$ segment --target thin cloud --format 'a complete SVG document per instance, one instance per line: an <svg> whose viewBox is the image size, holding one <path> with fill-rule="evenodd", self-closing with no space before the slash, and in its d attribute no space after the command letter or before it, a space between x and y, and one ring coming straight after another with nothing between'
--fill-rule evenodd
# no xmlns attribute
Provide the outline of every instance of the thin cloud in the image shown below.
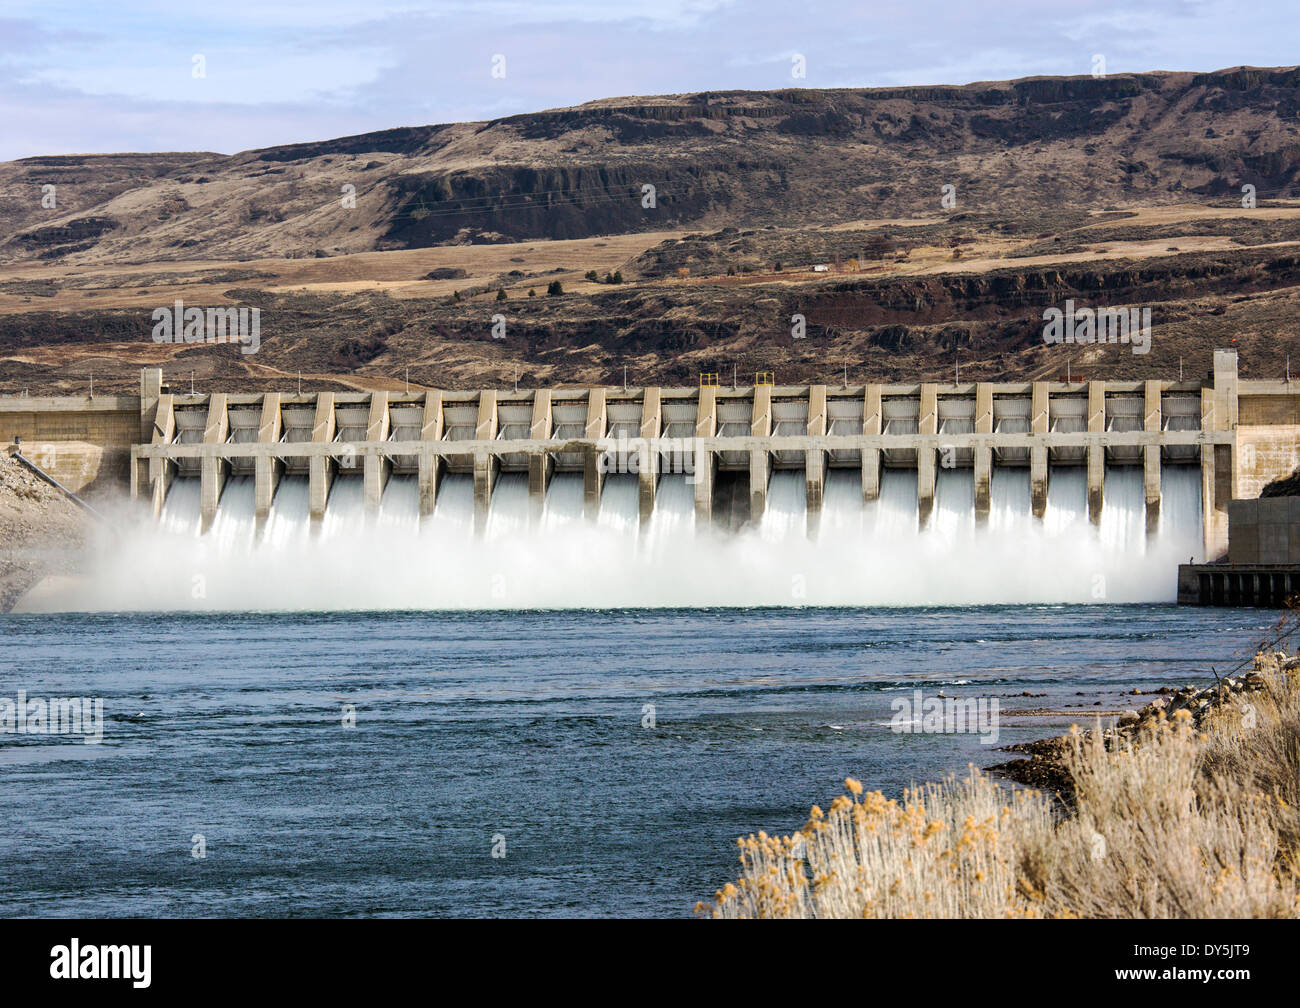
<svg viewBox="0 0 1300 1008"><path fill-rule="evenodd" d="M771 0L634 0L613 4L592 0L407 3L324 0L311 4L231 0L196 12L176 10L171 0L122 0L107 6L84 0L10 0L14 15L0 21L0 109L7 127L0 137L0 159L63 152L205 149L225 152L413 124L483 119L609 97L716 90L958 83L1033 75L1089 73L1094 54L1105 55L1108 71L1209 70L1240 64L1291 64L1300 18L1291 0L1264 0L1245 11L1227 1L1154 0L1135 13L1130 0L1011 0L977 6L966 0L922 0L861 6L817 0L797 5ZM806 58L806 78L791 78L791 55ZM190 74L195 53L205 56L207 77ZM506 79L490 74L495 55L506 57Z"/></svg>

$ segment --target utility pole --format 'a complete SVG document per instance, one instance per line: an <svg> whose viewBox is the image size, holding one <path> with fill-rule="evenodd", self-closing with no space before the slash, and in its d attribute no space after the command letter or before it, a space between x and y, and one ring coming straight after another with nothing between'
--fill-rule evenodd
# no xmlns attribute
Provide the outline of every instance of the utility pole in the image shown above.
<svg viewBox="0 0 1300 1008"><path fill-rule="evenodd" d="M301 396L302 394L301 379L301 372L299 369L297 376L297 387L298 395Z"/></svg>
<svg viewBox="0 0 1300 1008"><path fill-rule="evenodd" d="M517 362L515 366L514 390L517 394L518 390L519 370Z"/></svg>
<svg viewBox="0 0 1300 1008"><path fill-rule="evenodd" d="M628 387L627 372L627 367L625 364L623 367L623 390L626 391Z"/></svg>
<svg viewBox="0 0 1300 1008"><path fill-rule="evenodd" d="M408 395L410 391L409 380L409 365L405 369L405 390Z"/></svg>
<svg viewBox="0 0 1300 1008"><path fill-rule="evenodd" d="M191 395L195 394L195 373L192 369L191 376Z"/></svg>
<svg viewBox="0 0 1300 1008"><path fill-rule="evenodd" d="M733 362L733 391L738 387L737 382L737 365Z"/></svg>
<svg viewBox="0 0 1300 1008"><path fill-rule="evenodd" d="M90 382L89 396L92 400L94 393L93 376L93 371L90 375Z"/></svg>

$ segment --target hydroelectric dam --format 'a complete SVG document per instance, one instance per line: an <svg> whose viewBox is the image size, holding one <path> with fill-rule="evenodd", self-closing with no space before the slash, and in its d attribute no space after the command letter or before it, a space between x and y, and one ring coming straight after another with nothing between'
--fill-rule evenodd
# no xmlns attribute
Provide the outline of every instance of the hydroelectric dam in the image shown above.
<svg viewBox="0 0 1300 1008"><path fill-rule="evenodd" d="M170 607L192 601L228 608L419 608L799 604L943 604L1174 600L1178 563L1213 561L1227 550L1227 507L1300 463L1300 389L1287 381L1240 381L1235 350L1220 350L1203 380L783 386L760 374L754 384L730 388L705 375L698 387L186 394L165 386L159 369L142 371L140 395L98 403L77 398L0 400L0 414L31 459L46 463L72 491L119 475L144 518L118 558L80 598L87 606Z"/></svg>

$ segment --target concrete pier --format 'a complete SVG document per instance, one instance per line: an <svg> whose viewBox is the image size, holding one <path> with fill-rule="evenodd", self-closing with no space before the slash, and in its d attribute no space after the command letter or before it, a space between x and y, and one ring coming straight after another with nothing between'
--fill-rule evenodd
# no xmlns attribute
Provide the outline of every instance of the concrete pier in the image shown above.
<svg viewBox="0 0 1300 1008"><path fill-rule="evenodd" d="M647 445L641 454L638 466L638 507L639 523L641 527L648 526L653 514L658 485L660 465L659 453ZM647 443L661 437L662 423L661 390L657 387L647 387L642 392L642 412L639 434Z"/></svg>
<svg viewBox="0 0 1300 1008"><path fill-rule="evenodd" d="M1030 445L1030 470L1031 512L1035 518L1042 519L1046 511L1048 479L1048 448L1044 445Z"/></svg>
<svg viewBox="0 0 1300 1008"><path fill-rule="evenodd" d="M497 402L498 393L491 390L485 390L478 396L477 407L477 419L475 429L475 441L493 441L497 436L498 421Z"/></svg>
<svg viewBox="0 0 1300 1008"><path fill-rule="evenodd" d="M205 532L210 528L215 520L229 464L217 454L203 456L200 463L201 530ZM212 446L224 444L229 431L227 404L227 396L222 393L215 393L210 400L202 444Z"/></svg>
<svg viewBox="0 0 1300 1008"><path fill-rule="evenodd" d="M770 456L767 449L751 449L749 467L749 521L756 525L761 522L766 509L770 468ZM750 430L751 437L764 439L770 437L772 430L771 386L763 385L754 388Z"/></svg>
<svg viewBox="0 0 1300 1008"><path fill-rule="evenodd" d="M157 444L159 433L156 429L160 419L165 414L166 423L170 425L173 421L171 414L171 395L167 394L165 411L161 407L163 396L161 369L147 368L141 371L141 381L139 407L139 444ZM157 497L151 501L155 518L159 513L166 490L166 478L158 476L158 470L169 464L164 462L155 467L152 463L147 467L135 465L133 459L129 473L130 495L134 499L148 495ZM170 443L175 431L168 430L164 443ZM161 494L153 495L153 488L163 483Z"/></svg>
<svg viewBox="0 0 1300 1008"><path fill-rule="evenodd" d="M927 528L933 511L936 486L936 447L923 446L918 442L916 453L918 510L918 523L920 528ZM934 436L938 434L937 419L937 386L933 384L922 384L919 392L918 436Z"/></svg>
<svg viewBox="0 0 1300 1008"><path fill-rule="evenodd" d="M274 497L284 464L271 454L257 456L254 461L255 505L255 522L259 532L263 529L269 517ZM273 445L279 442L282 434L281 407L281 396L277 393L268 393L263 400L257 440L258 445Z"/></svg>
<svg viewBox="0 0 1300 1008"><path fill-rule="evenodd" d="M1100 527L1104 500L1105 451L1103 446L1106 420L1105 409L1105 388L1103 382L1093 381L1088 383L1087 429L1090 434L1097 436L1088 442L1086 456L1086 485L1089 522Z"/></svg>
<svg viewBox="0 0 1300 1008"><path fill-rule="evenodd" d="M760 449L755 449L750 452L749 481L750 500L749 505L749 521L756 525L761 522L766 509L768 486L770 475L770 457L767 451Z"/></svg>
<svg viewBox="0 0 1300 1008"><path fill-rule="evenodd" d="M441 457L422 450L417 457L417 489L419 501L419 515L422 520L432 515L436 507L437 496L444 465ZM443 435L442 393L438 390L429 390L423 395L420 440L421 446L440 442Z"/></svg>
<svg viewBox="0 0 1300 1008"><path fill-rule="evenodd" d="M827 451L820 446L805 450L806 512L806 533L811 538L815 537L819 529L824 497L824 486L827 458ZM816 439L825 439L827 429L827 398L825 385L814 385L809 388L806 432L808 437Z"/></svg>
<svg viewBox="0 0 1300 1008"><path fill-rule="evenodd" d="M151 443L158 412L159 402L163 393L161 368L146 368L141 371L139 410L139 443Z"/></svg>
<svg viewBox="0 0 1300 1008"><path fill-rule="evenodd" d="M171 476L175 468L175 462L162 453L148 458L148 484L150 491L152 512L155 518L160 515L169 486ZM176 435L173 396L169 393L160 394L155 410L155 422L150 434L150 447L164 450L173 443ZM139 486L139 476L131 481L133 486Z"/></svg>
<svg viewBox="0 0 1300 1008"><path fill-rule="evenodd" d="M1146 534L1150 537L1157 534L1160 522L1161 496L1161 449L1159 444L1148 443L1143 447L1144 483ZM1147 381L1144 388L1145 410L1143 429L1149 433L1160 433L1162 426L1161 393L1161 383L1157 381Z"/></svg>
<svg viewBox="0 0 1300 1008"><path fill-rule="evenodd" d="M702 529L710 525L712 518L712 501L716 459L713 453L701 447L696 451L694 465L694 506L696 527Z"/></svg>
<svg viewBox="0 0 1300 1008"><path fill-rule="evenodd" d="M916 450L917 480L918 526L923 529L928 526L934 507L937 474L936 465L938 448L918 445Z"/></svg>
<svg viewBox="0 0 1300 1008"><path fill-rule="evenodd" d="M604 481L604 475L601 470L600 460L603 453L594 444L605 436L607 421L605 389L590 389L589 394L584 438L590 443L583 452L584 496L584 517L589 521L595 521L599 514Z"/></svg>
<svg viewBox="0 0 1300 1008"><path fill-rule="evenodd" d="M309 511L311 523L317 527L323 521L331 485L334 477L335 463L331 454L312 454L309 464ZM332 444L336 431L336 420L334 412L334 395L330 391L317 394L311 444L323 446Z"/></svg>
<svg viewBox="0 0 1300 1008"><path fill-rule="evenodd" d="M419 500L419 515L422 520L434 514L444 463L440 456L423 454L418 458L417 489Z"/></svg>
<svg viewBox="0 0 1300 1008"><path fill-rule="evenodd" d="M391 471L391 460L373 446L388 441L389 431L388 392L377 391L371 394L366 437L367 446L363 458L363 479L364 507L367 514L373 517L378 514L384 489Z"/></svg>
<svg viewBox="0 0 1300 1008"><path fill-rule="evenodd" d="M991 506L992 450L989 445L977 445L974 450L973 470L974 484L974 502L976 525L984 525L988 522Z"/></svg>
<svg viewBox="0 0 1300 1008"><path fill-rule="evenodd" d="M988 383L978 383L976 387L973 429L974 434L988 436L988 440L975 446L973 458L974 499L975 516L977 525L987 524L991 506L992 453L993 415L993 389Z"/></svg>
<svg viewBox="0 0 1300 1008"><path fill-rule="evenodd" d="M715 437L717 430L717 386L701 385L698 395L695 435L697 442L694 467L695 487L695 519L697 528L704 528L710 525L712 517L712 498L716 460L712 449L708 448L703 442Z"/></svg>
<svg viewBox="0 0 1300 1008"><path fill-rule="evenodd" d="M920 385L920 398L918 418L918 435L933 435L937 433L937 385L928 383Z"/></svg>
<svg viewBox="0 0 1300 1008"><path fill-rule="evenodd" d="M869 503L878 500L880 489L881 449L864 446L860 451L862 475L862 488L864 503ZM869 384L864 389L863 434L878 437L883 432L881 385Z"/></svg>
<svg viewBox="0 0 1300 1008"><path fill-rule="evenodd" d="M1086 475L1087 501L1089 522L1095 526L1101 526L1104 497L1105 451L1101 443L1090 443L1086 450Z"/></svg>
<svg viewBox="0 0 1300 1008"><path fill-rule="evenodd" d="M1035 518L1041 519L1046 512L1048 473L1048 452L1046 443L1042 439L1036 438L1031 442L1029 456L1030 470L1031 510ZM1050 429L1049 390L1046 382L1033 382L1031 390L1031 435L1047 435Z"/></svg>
<svg viewBox="0 0 1300 1008"><path fill-rule="evenodd" d="M643 454L638 473L638 515L640 527L644 528L650 524L654 510L657 493L658 477L656 466L657 459L654 453L648 450Z"/></svg>
<svg viewBox="0 0 1300 1008"><path fill-rule="evenodd" d="M1211 491L1202 498L1207 558L1217 557L1228 549L1228 503L1236 496L1247 496L1244 486L1246 473L1238 470L1238 447L1248 447L1254 463L1246 467L1260 474L1277 473L1272 478L1287 474L1278 470L1276 459L1269 466L1254 448L1256 441L1264 438L1263 431L1256 426L1245 439L1238 430L1242 396L1237 369L1236 351L1216 350L1214 354L1213 381L1211 387L1202 389L1202 431L1235 434L1231 439L1213 440L1213 480L1206 481L1206 455L1202 450L1203 488ZM1289 387L1279 390L1259 386L1265 383L1245 383L1249 392L1254 384L1259 392L1257 403L1248 399L1249 419L1263 420L1265 430L1293 417L1277 409L1280 403L1294 407L1296 400Z"/></svg>
<svg viewBox="0 0 1300 1008"><path fill-rule="evenodd" d="M486 526L490 510L490 504L498 466L497 458L485 450L479 449L472 454L474 528L477 534L482 534Z"/></svg>

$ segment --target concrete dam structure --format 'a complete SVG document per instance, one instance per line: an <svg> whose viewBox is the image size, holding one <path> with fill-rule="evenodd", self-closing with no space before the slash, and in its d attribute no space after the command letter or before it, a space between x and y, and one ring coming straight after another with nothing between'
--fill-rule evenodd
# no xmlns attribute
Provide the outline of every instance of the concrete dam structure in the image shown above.
<svg viewBox="0 0 1300 1008"><path fill-rule="evenodd" d="M1227 548L1227 508L1300 463L1300 388L1283 381L1239 381L1235 351L1218 351L1204 380L782 386L761 375L754 384L728 388L703 375L699 387L449 391L186 394L166 388L159 370L144 370L132 428L140 433L120 459L129 491L168 542L142 541L136 551L162 571L227 565L218 581L253 591L314 597L309 582L370 586L338 604L366 606L773 604L909 604L1094 600L1174 600L1178 562L1214 560ZM39 463L52 446L39 433L70 410L47 400L30 414L22 450ZM80 489L67 452L52 452L72 490ZM105 427L127 429L124 408ZM385 579L370 569L387 556ZM279 569L297 569L292 588Z"/></svg>
<svg viewBox="0 0 1300 1008"><path fill-rule="evenodd" d="M265 523L282 477L297 474L309 479L310 519L323 522L336 479L360 477L366 510L378 512L388 480L398 474L417 478L420 515L433 515L444 476L472 476L475 528L487 526L495 484L504 474L526 474L534 514L539 516L554 473L581 473L585 516L595 520L610 471L637 475L639 521L650 522L661 474L687 473L697 523L733 528L763 519L773 472L788 470L804 474L807 531L817 532L828 473L838 469L859 472L863 502L879 498L883 472L898 468L916 472L918 522L925 527L934 509L937 475L945 469L972 473L976 522L988 520L994 470L1005 466L1028 472L1032 513L1041 519L1046 508L1050 471L1073 467L1085 474L1089 521L1100 524L1109 467L1131 467L1141 471L1145 528L1152 534L1159 526L1164 468L1194 466L1200 476L1204 554L1226 549L1226 508L1236 481L1234 454L1240 406L1235 353L1220 351L1212 384L1165 381L949 385L777 386L769 383L730 389L704 380L699 387L465 392L181 395L162 390L160 371L144 372L141 405L150 422L150 442L131 449L132 493L148 497L159 515L173 479L199 478L203 528L212 526L227 479L240 474L254 479L257 520Z"/></svg>

